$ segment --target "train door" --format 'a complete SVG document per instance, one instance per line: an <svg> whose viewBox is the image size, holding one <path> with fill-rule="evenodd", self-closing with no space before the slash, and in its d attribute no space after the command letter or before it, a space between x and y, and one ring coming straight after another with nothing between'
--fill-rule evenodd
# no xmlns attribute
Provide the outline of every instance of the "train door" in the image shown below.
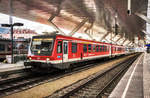
<svg viewBox="0 0 150 98"><path fill-rule="evenodd" d="M62 63L63 55L63 49L62 51L63 47L62 49L62 42L64 41L60 40L57 40L57 59L61 61L59 62Z"/></svg>
<svg viewBox="0 0 150 98"><path fill-rule="evenodd" d="M112 45L110 45L109 50L110 57L112 57Z"/></svg>
<svg viewBox="0 0 150 98"><path fill-rule="evenodd" d="M68 41L63 41L63 62L68 62Z"/></svg>

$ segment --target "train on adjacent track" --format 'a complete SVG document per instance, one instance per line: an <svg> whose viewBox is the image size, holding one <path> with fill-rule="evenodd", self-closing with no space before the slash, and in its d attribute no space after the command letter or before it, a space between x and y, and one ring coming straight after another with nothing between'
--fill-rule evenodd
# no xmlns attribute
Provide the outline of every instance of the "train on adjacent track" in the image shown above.
<svg viewBox="0 0 150 98"><path fill-rule="evenodd" d="M0 61L4 61L5 60L7 55L11 55L11 48L12 50L11 44L11 40L10 39L0 38ZM25 39L14 39L14 48L13 46L14 51L14 55L21 54L27 54L27 50L28 52L27 48L29 41Z"/></svg>
<svg viewBox="0 0 150 98"><path fill-rule="evenodd" d="M10 55L11 53L11 45L10 40L6 39L2 39L1 37L0 42L0 59L2 62L5 58L6 60L6 55Z"/></svg>
<svg viewBox="0 0 150 98"><path fill-rule="evenodd" d="M58 34L55 33L55 34L33 36L32 41L31 41L28 53L28 60L25 62L24 63L25 66L31 66L34 68L51 68L62 69L66 69L70 68L72 64L79 62L82 62L96 59L108 57L112 57L122 55L127 53L126 49L124 46L107 43L102 42L94 41L83 39L67 36L62 35Z"/></svg>

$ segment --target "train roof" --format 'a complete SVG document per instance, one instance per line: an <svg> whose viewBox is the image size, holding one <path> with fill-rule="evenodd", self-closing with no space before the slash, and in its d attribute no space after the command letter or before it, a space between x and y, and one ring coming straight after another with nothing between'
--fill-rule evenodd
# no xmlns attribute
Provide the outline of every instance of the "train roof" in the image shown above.
<svg viewBox="0 0 150 98"><path fill-rule="evenodd" d="M12 40L5 38L0 38L1 43L2 41L9 42Z"/></svg>
<svg viewBox="0 0 150 98"><path fill-rule="evenodd" d="M58 37L56 38L66 39L67 38L69 40L78 40L92 42L96 43L100 43L103 44L101 43L105 44L110 45L111 43L102 42L90 40L78 38L64 35L59 34L55 33L49 33L51 34L46 34L33 36L33 38L42 38L40 37L46 38L51 37L55 38ZM112 44L112 45L121 46L123 45Z"/></svg>

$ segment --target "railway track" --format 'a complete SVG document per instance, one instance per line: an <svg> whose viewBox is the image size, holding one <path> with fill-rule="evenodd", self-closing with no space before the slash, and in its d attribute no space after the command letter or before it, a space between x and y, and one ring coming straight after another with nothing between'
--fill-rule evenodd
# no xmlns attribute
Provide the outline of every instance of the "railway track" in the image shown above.
<svg viewBox="0 0 150 98"><path fill-rule="evenodd" d="M48 82L53 81L66 76L80 72L91 68L97 66L97 65L107 63L105 62L104 61L106 60L100 61L101 60L89 62L87 63L89 64L85 63L80 64L85 66L76 67L78 68L72 68L74 69L67 71L69 70L65 71L64 70L62 71L57 72L59 71L57 71L52 73L46 74L29 74L20 78L16 78L11 80L12 81L8 81L6 78L7 81L1 81L0 84L1 85L0 88L0 97L1 97L15 93L21 91L34 87L38 85L43 84ZM110 61L111 62L113 60L118 58L119 57L107 60L107 62Z"/></svg>
<svg viewBox="0 0 150 98"><path fill-rule="evenodd" d="M81 63L79 66L74 68L70 70L54 71L56 72L45 74L47 73L43 74L37 74L31 73L31 70L30 69L25 71L24 70L20 70L16 71L0 73L0 78L1 76L0 83L0 97L3 96L4 96L15 93L21 91L28 89L41 84L48 82L53 81L55 80L66 76L69 75L82 71L89 69L93 67L97 66L97 64L102 63L102 64L105 62L101 62L96 60L94 61L85 63ZM112 61L114 59L108 59L110 60L106 60L108 61ZM106 59L102 60L105 61L105 60ZM113 58L116 59L118 58Z"/></svg>
<svg viewBox="0 0 150 98"><path fill-rule="evenodd" d="M103 98L104 95L108 96L108 95L113 89L117 83L115 82L117 82L121 79L121 75L122 77L124 72L125 73L131 64L135 61L138 56L138 55L132 58L129 58L129 59L103 72L100 72L93 75L72 85L68 87L67 87L55 92L55 93L50 96L47 97L50 98Z"/></svg>

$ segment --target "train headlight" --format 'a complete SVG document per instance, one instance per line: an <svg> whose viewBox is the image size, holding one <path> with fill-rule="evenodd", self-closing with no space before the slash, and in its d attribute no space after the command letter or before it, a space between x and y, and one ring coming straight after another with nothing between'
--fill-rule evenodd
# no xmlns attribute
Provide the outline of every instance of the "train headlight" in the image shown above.
<svg viewBox="0 0 150 98"><path fill-rule="evenodd" d="M29 56L29 60L32 60L31 56L30 58Z"/></svg>
<svg viewBox="0 0 150 98"><path fill-rule="evenodd" d="M51 59L47 58L46 57L46 61L49 61Z"/></svg>

